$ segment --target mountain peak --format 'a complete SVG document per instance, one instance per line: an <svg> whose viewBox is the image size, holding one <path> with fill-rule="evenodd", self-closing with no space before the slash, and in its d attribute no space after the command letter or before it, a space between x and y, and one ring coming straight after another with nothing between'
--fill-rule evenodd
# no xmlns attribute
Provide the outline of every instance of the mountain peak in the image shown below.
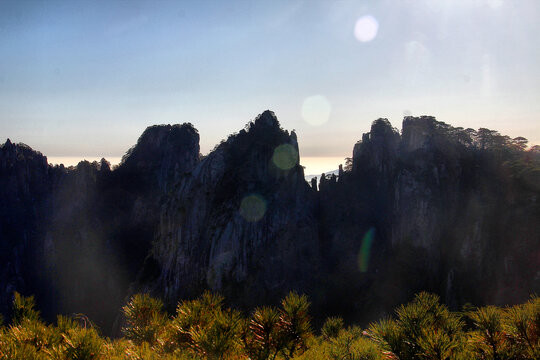
<svg viewBox="0 0 540 360"><path fill-rule="evenodd" d="M257 126L263 125L264 126L271 127L280 128L280 125L278 120L274 112L269 110L265 110L262 114L258 115L254 122L254 125Z"/></svg>

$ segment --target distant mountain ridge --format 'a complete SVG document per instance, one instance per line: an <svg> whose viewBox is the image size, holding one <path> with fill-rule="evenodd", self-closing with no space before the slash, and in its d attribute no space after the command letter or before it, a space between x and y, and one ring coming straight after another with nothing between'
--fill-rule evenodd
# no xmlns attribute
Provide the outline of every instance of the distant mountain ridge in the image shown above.
<svg viewBox="0 0 540 360"><path fill-rule="evenodd" d="M274 113L265 111L238 133L230 136L205 157L200 156L199 134L191 124L149 126L115 170L106 162L81 162L75 169L48 165L45 157L27 146L6 141L0 148L0 257L4 265L0 277L0 310L7 315L13 290L35 295L46 316L58 313L84 312L108 332L128 294L145 290L163 298L170 308L180 299L196 296L207 289L223 293L236 307L246 307L275 302L291 289L309 294L316 316L339 314L361 322L377 318L422 289L435 292L453 308L466 303L518 303L540 288L540 148L526 149L526 138L508 138L488 129L471 130L453 127L428 116L404 118L401 135L385 118L374 121L370 130L354 146L351 167L313 183L305 177L299 162L296 134L282 129Z"/></svg>

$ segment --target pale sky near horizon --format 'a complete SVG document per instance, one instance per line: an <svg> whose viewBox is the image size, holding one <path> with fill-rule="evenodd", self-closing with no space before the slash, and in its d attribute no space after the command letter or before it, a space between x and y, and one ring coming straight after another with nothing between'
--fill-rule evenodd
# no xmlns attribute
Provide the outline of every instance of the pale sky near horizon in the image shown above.
<svg viewBox="0 0 540 360"><path fill-rule="evenodd" d="M540 144L540 40L540 0L457 0L351 1L347 0L229 1L22 1L0 0L0 143L9 137L12 141L25 143L49 157L120 157L133 145L146 127L154 124L191 122L199 130L203 154L266 109L274 110L284 129L297 130L301 159L342 158L351 154L353 145L378 117L386 117L399 129L404 114L431 115L454 126L491 128L511 137L524 136L533 144Z"/></svg>

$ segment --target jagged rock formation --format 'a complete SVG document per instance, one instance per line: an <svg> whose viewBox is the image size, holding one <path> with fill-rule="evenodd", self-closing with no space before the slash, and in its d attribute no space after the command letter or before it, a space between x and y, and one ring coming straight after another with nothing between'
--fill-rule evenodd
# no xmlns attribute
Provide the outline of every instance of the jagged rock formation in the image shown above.
<svg viewBox="0 0 540 360"><path fill-rule="evenodd" d="M288 289L297 289L303 291L313 288L313 266L319 259L317 224L314 215L314 195L304 180L303 170L298 163L298 146L295 134L282 130L274 114L267 110L245 129L223 142L212 152L188 175L180 181L165 203L155 244L152 253L152 259L159 270L156 280L149 283L173 305L181 296L192 296L205 289L223 292L233 301L249 305L277 299Z"/></svg>
<svg viewBox="0 0 540 360"><path fill-rule="evenodd" d="M1 310L5 314L10 307L13 290L35 295L46 316L53 319L57 313L76 313L83 312L108 331L125 299L129 285L136 277L150 249L159 221L162 198L177 179L199 162L199 135L191 124L154 126L147 129L133 148L129 150L119 167L112 171L108 162L103 158L100 163L80 162L75 168L53 167L48 165L45 157L24 145L14 145L8 140L0 149L0 175L2 203L1 234L0 240L6 265L0 278L2 287Z"/></svg>
<svg viewBox="0 0 540 360"><path fill-rule="evenodd" d="M468 301L478 304L515 302L540 289L538 272L540 241L540 184L538 154L521 152L518 139L510 139L489 131L454 128L424 115L418 118L408 117L404 119L401 138L386 119L375 120L371 129L353 149L353 170L343 175L334 187L321 192L321 206L323 230L334 258L345 258L348 252L357 253L362 250L361 234L366 234L370 227L375 230L371 256L372 266L364 273L357 267L357 259L349 257L345 271L351 278L350 283L361 284L356 291L369 291L370 300L338 303L341 308L368 305L366 311L383 310L392 302L398 303L423 289L439 293L449 305L458 306ZM355 238L344 253L343 239ZM352 225L350 219L362 219ZM327 273L334 274L332 265Z"/></svg>
<svg viewBox="0 0 540 360"><path fill-rule="evenodd" d="M274 114L267 110L237 134L230 136L203 159L199 153L199 135L191 124L154 126L147 129L115 170L106 162L81 162L76 168L50 167L44 156L22 144L14 145L8 140L0 149L0 259L3 265L0 275L0 310L6 314L13 289L35 295L45 314L84 312L107 332L127 295L136 291L150 291L163 297L171 308L179 298L196 296L206 288L223 293L235 306L246 307L274 302L291 288L309 294L316 316L339 314L355 321L374 320L421 289L436 292L450 305L523 302L530 293L540 291L540 156L537 150L524 151L525 138L510 139L493 131L455 128L427 116L404 118L401 135L386 119L378 119L354 147L352 161L331 176L322 176L319 184L306 182L299 161L296 133L282 130Z"/></svg>
<svg viewBox="0 0 540 360"><path fill-rule="evenodd" d="M0 262L2 266L0 272L0 309L4 312L10 305L14 290L23 289L27 287L34 288L40 283L39 278L40 264L39 259L43 249L42 235L45 231L48 218L47 214L44 210L47 206L57 170L48 166L46 157L23 144L14 144L8 139L0 149Z"/></svg>

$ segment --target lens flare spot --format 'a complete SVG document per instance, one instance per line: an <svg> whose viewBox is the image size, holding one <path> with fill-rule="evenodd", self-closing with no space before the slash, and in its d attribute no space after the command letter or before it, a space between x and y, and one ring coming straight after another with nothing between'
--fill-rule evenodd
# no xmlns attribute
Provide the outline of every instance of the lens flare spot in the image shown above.
<svg viewBox="0 0 540 360"><path fill-rule="evenodd" d="M267 207L266 202L263 197L257 194L252 194L243 198L241 202L239 211L241 216L248 222L256 222L260 220L264 216Z"/></svg>
<svg viewBox="0 0 540 360"><path fill-rule="evenodd" d="M274 165L280 169L284 170L288 170L292 168L297 165L299 160L298 153L292 145L288 144L282 144L277 147L274 151L272 158Z"/></svg>
<svg viewBox="0 0 540 360"><path fill-rule="evenodd" d="M361 17L356 21L354 30L354 34L357 40L361 42L369 42L373 40L377 35L379 26L378 21L374 17L370 15L366 15Z"/></svg>
<svg viewBox="0 0 540 360"><path fill-rule="evenodd" d="M311 125L315 126L319 126L327 122L329 118L331 111L331 105L327 98L321 95L314 95L316 96L311 96L305 99L302 106L302 116L305 121Z"/></svg>
<svg viewBox="0 0 540 360"><path fill-rule="evenodd" d="M368 270L371 248L374 238L375 230L372 226L366 233L363 238L360 250L358 256L358 267L361 272L365 272Z"/></svg>

